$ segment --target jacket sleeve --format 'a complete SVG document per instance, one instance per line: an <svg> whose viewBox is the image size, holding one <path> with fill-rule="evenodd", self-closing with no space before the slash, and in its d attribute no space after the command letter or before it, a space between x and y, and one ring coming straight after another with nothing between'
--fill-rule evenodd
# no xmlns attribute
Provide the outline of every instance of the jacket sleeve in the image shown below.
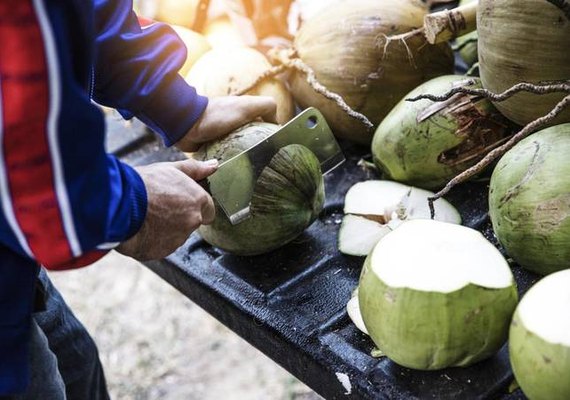
<svg viewBox="0 0 570 400"><path fill-rule="evenodd" d="M180 39L167 24L155 23L142 28L132 8L132 1L95 0L95 30L96 34L95 77L94 99L99 103L118 109L125 118L136 116L163 137L166 145L173 145L190 129L201 115L207 104L207 98L197 95L195 89L190 87L178 73L186 57L186 48Z"/></svg>
<svg viewBox="0 0 570 400"><path fill-rule="evenodd" d="M56 2L32 0L20 0L16 2L0 2L0 139L0 243L17 253L30 258L50 269L68 269L89 264L138 231L145 216L147 204L145 187L139 175L131 168L105 152L104 143L105 122L101 111L93 103L78 76L77 65L71 58L74 37L70 35L68 9Z"/></svg>

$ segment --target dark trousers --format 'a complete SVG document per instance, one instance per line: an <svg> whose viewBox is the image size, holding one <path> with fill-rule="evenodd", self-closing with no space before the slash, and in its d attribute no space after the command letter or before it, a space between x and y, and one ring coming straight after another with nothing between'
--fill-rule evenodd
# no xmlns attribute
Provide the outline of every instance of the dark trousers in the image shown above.
<svg viewBox="0 0 570 400"><path fill-rule="evenodd" d="M35 313L33 317L30 352L31 364L31 382L26 394L4 398L11 400L30 400L34 399L53 400L108 400L109 396L107 391L105 379L95 343L81 323L76 318L48 277L43 268L39 276L39 283L40 303L43 303L43 310Z"/></svg>

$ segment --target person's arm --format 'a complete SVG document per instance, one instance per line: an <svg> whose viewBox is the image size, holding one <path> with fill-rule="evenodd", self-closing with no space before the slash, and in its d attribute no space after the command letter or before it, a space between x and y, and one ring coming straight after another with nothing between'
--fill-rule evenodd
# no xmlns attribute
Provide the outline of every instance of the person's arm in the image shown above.
<svg viewBox="0 0 570 400"><path fill-rule="evenodd" d="M187 84L178 72L186 57L187 49L171 27L163 23L155 23L141 28L139 21L132 9L132 1L94 0L95 38L94 89L92 98L99 103L119 110L124 117L129 118L134 115L162 136L166 145L173 145L189 130L200 117L208 102L207 98L197 95L195 90Z"/></svg>
<svg viewBox="0 0 570 400"><path fill-rule="evenodd" d="M200 144L226 134L252 120L259 118L275 123L276 104L272 98L256 96L226 97L208 99L200 95L177 74L186 57L187 49L171 27L163 23L154 23L141 28L139 20L132 10L132 1L95 0L95 13L96 47L94 99L101 104L118 109L125 118L136 116L162 136L167 146L175 144L183 151L195 151Z"/></svg>
<svg viewBox="0 0 570 400"><path fill-rule="evenodd" d="M101 111L93 104L82 86L69 51L71 47L65 7L39 1L21 0L17 6L0 2L0 96L0 244L53 270L75 268L92 263L121 242L127 243L149 223L156 228L155 235L161 235L175 227L175 242L181 244L195 226L214 216L210 197L192 181L215 171L215 166L197 162L170 163L142 169L140 173L105 152L104 143L105 122ZM172 212L169 217L157 215L155 211L161 205L167 204L181 213ZM157 256L165 255L164 250L150 253ZM154 250L151 242L145 251Z"/></svg>

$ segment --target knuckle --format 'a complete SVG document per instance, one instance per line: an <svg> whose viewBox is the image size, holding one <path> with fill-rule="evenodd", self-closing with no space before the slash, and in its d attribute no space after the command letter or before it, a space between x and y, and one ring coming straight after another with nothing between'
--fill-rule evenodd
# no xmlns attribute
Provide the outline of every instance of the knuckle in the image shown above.
<svg viewBox="0 0 570 400"><path fill-rule="evenodd" d="M202 225L203 221L203 219L201 213L193 213L190 217L188 223L188 227L191 232L197 229Z"/></svg>
<svg viewBox="0 0 570 400"><path fill-rule="evenodd" d="M199 194L199 196L198 201L202 208L207 204L209 203L210 197L210 196L205 190L201 189L201 191Z"/></svg>

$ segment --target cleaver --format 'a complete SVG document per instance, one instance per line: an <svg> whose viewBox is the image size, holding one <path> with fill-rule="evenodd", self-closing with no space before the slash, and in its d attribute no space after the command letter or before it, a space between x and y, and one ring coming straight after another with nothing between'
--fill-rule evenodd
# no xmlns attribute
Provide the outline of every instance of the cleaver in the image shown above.
<svg viewBox="0 0 570 400"><path fill-rule="evenodd" d="M323 115L316 108L308 108L280 128L273 134L244 151L219 165L217 171L208 177L205 182L201 182L219 205L233 225L239 224L250 216L250 205L254 187L258 177L274 156L283 147L293 144L303 145L312 151L319 160L322 173L326 174L344 162L345 158Z"/></svg>

